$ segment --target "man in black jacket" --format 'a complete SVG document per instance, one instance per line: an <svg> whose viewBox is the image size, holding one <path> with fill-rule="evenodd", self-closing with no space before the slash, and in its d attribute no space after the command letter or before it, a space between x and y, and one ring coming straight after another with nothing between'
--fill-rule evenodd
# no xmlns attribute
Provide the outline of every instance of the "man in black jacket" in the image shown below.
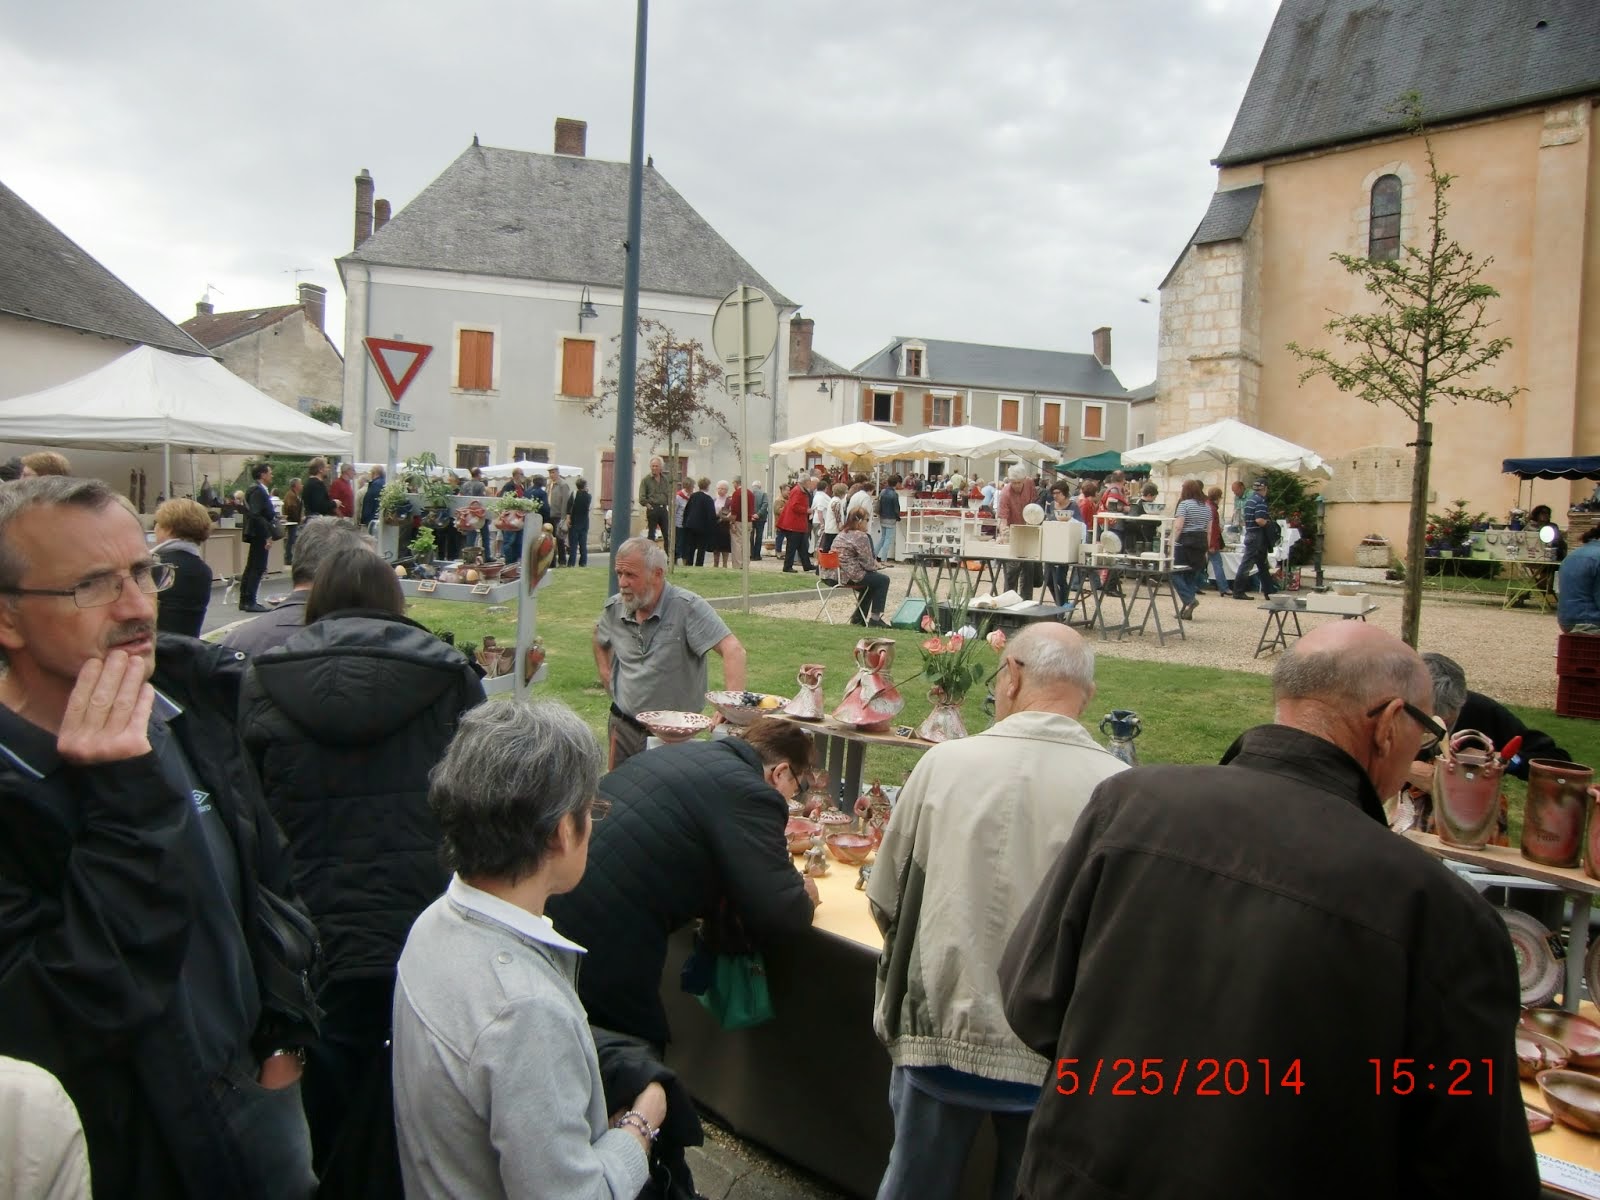
<svg viewBox="0 0 1600 1200"><path fill-rule="evenodd" d="M1071 838L1009 942L999 973L1008 1021L1021 1040L1057 1063L1029 1129L1018 1196L1178 1198L1344 1196L1375 1200L1450 1196L1532 1200L1541 1190L1517 1082L1518 975L1504 926L1488 902L1424 851L1386 828L1380 797L1395 793L1424 742L1442 737L1427 672L1414 650L1374 627L1342 621L1313 630L1279 662L1274 678L1277 724L1247 730L1219 766L1157 766L1126 771L1100 784Z"/></svg>
<svg viewBox="0 0 1600 1200"><path fill-rule="evenodd" d="M280 835L250 778L234 727L242 655L155 631L155 594L170 579L121 497L99 482L61 477L0 486L0 644L7 666L0 678L0 1053L35 1062L61 1079L83 1122L97 1197L308 1198L316 1188L297 1084L311 1013L283 1001L275 961L259 931L263 888L289 896L289 864Z"/></svg>
<svg viewBox="0 0 1600 1200"><path fill-rule="evenodd" d="M240 582L240 611L259 614L268 611L257 599L258 588L266 570L269 544L275 540L276 512L270 491L273 467L262 462L252 468L252 485L245 495L245 522L242 538L247 547L247 560Z"/></svg>
<svg viewBox="0 0 1600 1200"><path fill-rule="evenodd" d="M587 948L577 988L592 1023L664 1047L671 1032L658 993L670 935L693 920L711 916L725 899L754 943L809 928L816 899L815 883L796 873L785 845L786 799L798 794L811 763L812 741L808 733L784 722L761 718L736 737L662 747L637 755L600 779L600 792L612 805L608 817L594 824L586 873L576 890L550 899L546 910L560 932Z"/></svg>

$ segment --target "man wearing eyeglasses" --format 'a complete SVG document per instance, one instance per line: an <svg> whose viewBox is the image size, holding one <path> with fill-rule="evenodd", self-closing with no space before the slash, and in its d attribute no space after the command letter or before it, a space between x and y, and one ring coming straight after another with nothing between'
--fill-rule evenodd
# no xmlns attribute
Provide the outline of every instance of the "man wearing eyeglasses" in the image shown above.
<svg viewBox="0 0 1600 1200"><path fill-rule="evenodd" d="M156 593L171 582L172 568L156 559L127 503L99 481L52 476L0 486L0 833L0 1053L36 1063L60 1078L82 1118L97 1197L307 1197L316 1189L297 1081L313 1013L283 1009L272 957L257 931L262 887L288 897L291 873L281 838L248 774L234 728L242 654L156 631Z"/></svg>
<svg viewBox="0 0 1600 1200"><path fill-rule="evenodd" d="M1421 748L1445 732L1433 714L1431 679L1418 654L1390 634L1358 622L1333 622L1309 633L1278 663L1273 682L1276 723L1247 730L1217 765L1136 767L1099 785L1074 834L1009 941L999 971L1008 1022L1023 1042L1056 1064L1029 1129L1017 1194L1029 1197L1328 1196L1374 1198L1469 1196L1533 1200L1541 1190L1517 1081L1518 974L1504 926L1491 906L1452 872L1386 825L1381 799L1397 791Z"/></svg>
<svg viewBox="0 0 1600 1200"><path fill-rule="evenodd" d="M1004 1019L998 974L999 953L1101 780L1126 769L1077 720L1094 694L1094 657L1088 643L1066 625L1038 623L1006 642L994 687L996 725L978 735L936 746L920 760L897 799L867 889L868 904L885 940L878 970L874 1027L893 1063L889 1093L896 1134L879 1197L930 1200L956 1196L971 1143L981 1124L992 1120L997 1148L991 1195L1013 1197L1026 1129L1051 1064L1017 1038Z"/></svg>

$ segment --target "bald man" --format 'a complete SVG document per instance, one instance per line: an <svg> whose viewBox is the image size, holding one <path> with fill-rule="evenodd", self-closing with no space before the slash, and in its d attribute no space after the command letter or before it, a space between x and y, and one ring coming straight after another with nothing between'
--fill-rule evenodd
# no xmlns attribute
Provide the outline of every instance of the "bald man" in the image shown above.
<svg viewBox="0 0 1600 1200"><path fill-rule="evenodd" d="M938 745L920 760L896 802L866 893L885 940L876 993L875 1028L894 1064L889 1094L896 1136L879 1196L933 1199L956 1194L972 1139L985 1119L993 1121L997 1146L992 1195L1013 1197L1028 1122L1052 1064L1012 1034L1002 1010L997 964L1006 939L1070 835L1096 784L1125 769L1077 720L1095 692L1093 652L1076 632L1060 624L1035 624L1003 646L995 687L996 725L976 736Z"/></svg>
<svg viewBox="0 0 1600 1200"><path fill-rule="evenodd" d="M1102 783L1009 943L998 970L1009 1024L1025 1044L1056 1063L1030 1129L1016 1194L1031 1197L1475 1196L1534 1200L1541 1190L1516 1081L1517 969L1504 926L1488 903L1447 869L1386 826L1380 798L1396 791L1422 747L1441 733L1424 662L1397 638L1368 625L1341 622L1315 629L1281 660L1273 677L1277 722L1244 732L1218 766L1153 766L1130 770Z"/></svg>

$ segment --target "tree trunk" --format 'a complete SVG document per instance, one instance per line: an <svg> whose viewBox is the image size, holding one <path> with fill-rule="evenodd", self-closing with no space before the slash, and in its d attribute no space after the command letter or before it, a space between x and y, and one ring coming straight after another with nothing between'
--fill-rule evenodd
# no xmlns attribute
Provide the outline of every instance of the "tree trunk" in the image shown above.
<svg viewBox="0 0 1600 1200"><path fill-rule="evenodd" d="M1421 605L1424 578L1426 517L1428 486L1431 465L1432 425L1424 417L1425 410L1420 410L1418 416L1406 562L1406 578L1402 613L1401 638L1414 649L1419 645Z"/></svg>

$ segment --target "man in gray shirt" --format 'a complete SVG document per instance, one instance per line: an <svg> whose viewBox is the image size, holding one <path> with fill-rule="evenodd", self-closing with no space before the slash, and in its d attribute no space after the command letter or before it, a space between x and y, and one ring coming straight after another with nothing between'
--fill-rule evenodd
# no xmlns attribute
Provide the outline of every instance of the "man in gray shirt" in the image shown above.
<svg viewBox="0 0 1600 1200"><path fill-rule="evenodd" d="M712 607L701 597L666 583L666 552L648 538L636 536L623 543L615 559L619 591L607 601L594 631L594 655L602 685L611 697L609 740L611 770L645 748L647 732L635 717L642 710L702 711L707 685L706 655L713 651L722 656L725 688L737 691L746 687L746 651Z"/></svg>
<svg viewBox="0 0 1600 1200"><path fill-rule="evenodd" d="M563 565L566 560L568 534L570 529L568 510L572 496L572 486L562 478L559 466L550 466L547 494L549 509L546 520L554 527L557 544L556 565Z"/></svg>
<svg viewBox="0 0 1600 1200"><path fill-rule="evenodd" d="M321 564L345 549L365 548L376 552L372 538L350 520L324 516L309 518L298 535L291 577L292 590L270 610L259 616L235 626L222 639L224 645L253 657L285 643L304 626L305 607Z"/></svg>

